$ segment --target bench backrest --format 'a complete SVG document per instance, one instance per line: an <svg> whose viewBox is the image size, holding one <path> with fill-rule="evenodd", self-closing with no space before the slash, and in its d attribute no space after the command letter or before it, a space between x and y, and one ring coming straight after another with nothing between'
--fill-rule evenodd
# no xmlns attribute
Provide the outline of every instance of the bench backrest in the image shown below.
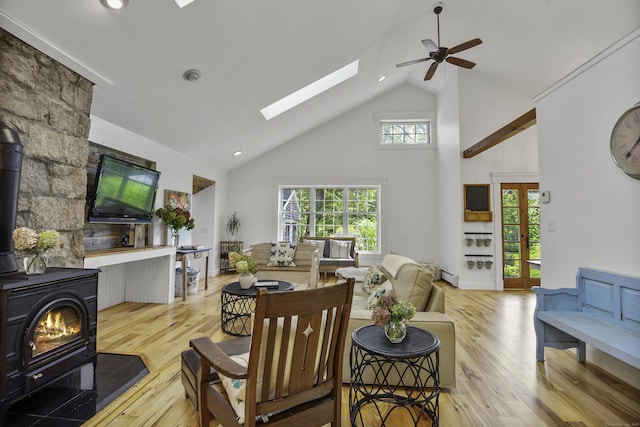
<svg viewBox="0 0 640 427"><path fill-rule="evenodd" d="M579 268L576 278L576 283L578 290L578 310L594 316L630 330L640 332L640 277L629 276L605 271L585 268Z"/></svg>

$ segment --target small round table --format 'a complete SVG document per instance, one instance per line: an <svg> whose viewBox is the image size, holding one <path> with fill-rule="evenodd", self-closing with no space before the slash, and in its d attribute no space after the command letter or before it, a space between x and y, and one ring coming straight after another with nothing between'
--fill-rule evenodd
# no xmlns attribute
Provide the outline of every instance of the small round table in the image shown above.
<svg viewBox="0 0 640 427"><path fill-rule="evenodd" d="M367 325L353 331L350 358L350 383L349 397L351 426L366 425L362 410L366 407L372 409L381 421L381 426L385 426L387 421L394 422L389 418L395 410L406 410L416 426L425 416L430 418L433 426L439 426L439 397L440 391L439 370L439 340L433 333L411 326L407 326L407 336L401 343L393 344L386 338L383 328L373 325Z"/></svg>
<svg viewBox="0 0 640 427"><path fill-rule="evenodd" d="M254 285L248 289L242 289L239 282L235 281L225 285L221 290L221 325L222 331L228 334L236 336L247 336L251 335L251 316L255 309L257 289ZM274 287L265 287L270 292L275 292L292 291L294 288L292 284L288 282L276 280L259 280L258 283L273 283ZM277 282L277 287L274 286Z"/></svg>

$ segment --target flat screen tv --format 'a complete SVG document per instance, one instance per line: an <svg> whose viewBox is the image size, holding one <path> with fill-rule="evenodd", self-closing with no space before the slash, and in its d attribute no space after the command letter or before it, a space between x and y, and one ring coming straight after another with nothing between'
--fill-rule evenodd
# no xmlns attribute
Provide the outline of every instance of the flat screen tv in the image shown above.
<svg viewBox="0 0 640 427"><path fill-rule="evenodd" d="M155 200L160 172L137 165L120 159L103 154L100 158L93 189L90 199L88 213L88 221L95 223L120 223L124 224L147 223L151 222L154 211Z"/></svg>

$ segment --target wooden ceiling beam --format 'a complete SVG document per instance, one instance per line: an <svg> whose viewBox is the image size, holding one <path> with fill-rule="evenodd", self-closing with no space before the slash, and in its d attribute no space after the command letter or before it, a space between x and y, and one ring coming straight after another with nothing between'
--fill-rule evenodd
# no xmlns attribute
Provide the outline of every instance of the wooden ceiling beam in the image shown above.
<svg viewBox="0 0 640 427"><path fill-rule="evenodd" d="M463 158L471 158L509 138L536 124L536 111L535 108L522 115L487 137L467 149L463 151Z"/></svg>

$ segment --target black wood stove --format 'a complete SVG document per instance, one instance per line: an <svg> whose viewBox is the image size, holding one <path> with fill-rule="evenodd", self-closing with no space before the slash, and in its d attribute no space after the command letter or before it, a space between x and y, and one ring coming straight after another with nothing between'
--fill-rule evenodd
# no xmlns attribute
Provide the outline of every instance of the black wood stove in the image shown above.
<svg viewBox="0 0 640 427"><path fill-rule="evenodd" d="M23 273L0 274L0 426L4 418L9 405L60 378L81 365L95 362L97 354L96 342L97 326L97 294L98 270L86 269L50 268L42 275L27 276Z"/></svg>

